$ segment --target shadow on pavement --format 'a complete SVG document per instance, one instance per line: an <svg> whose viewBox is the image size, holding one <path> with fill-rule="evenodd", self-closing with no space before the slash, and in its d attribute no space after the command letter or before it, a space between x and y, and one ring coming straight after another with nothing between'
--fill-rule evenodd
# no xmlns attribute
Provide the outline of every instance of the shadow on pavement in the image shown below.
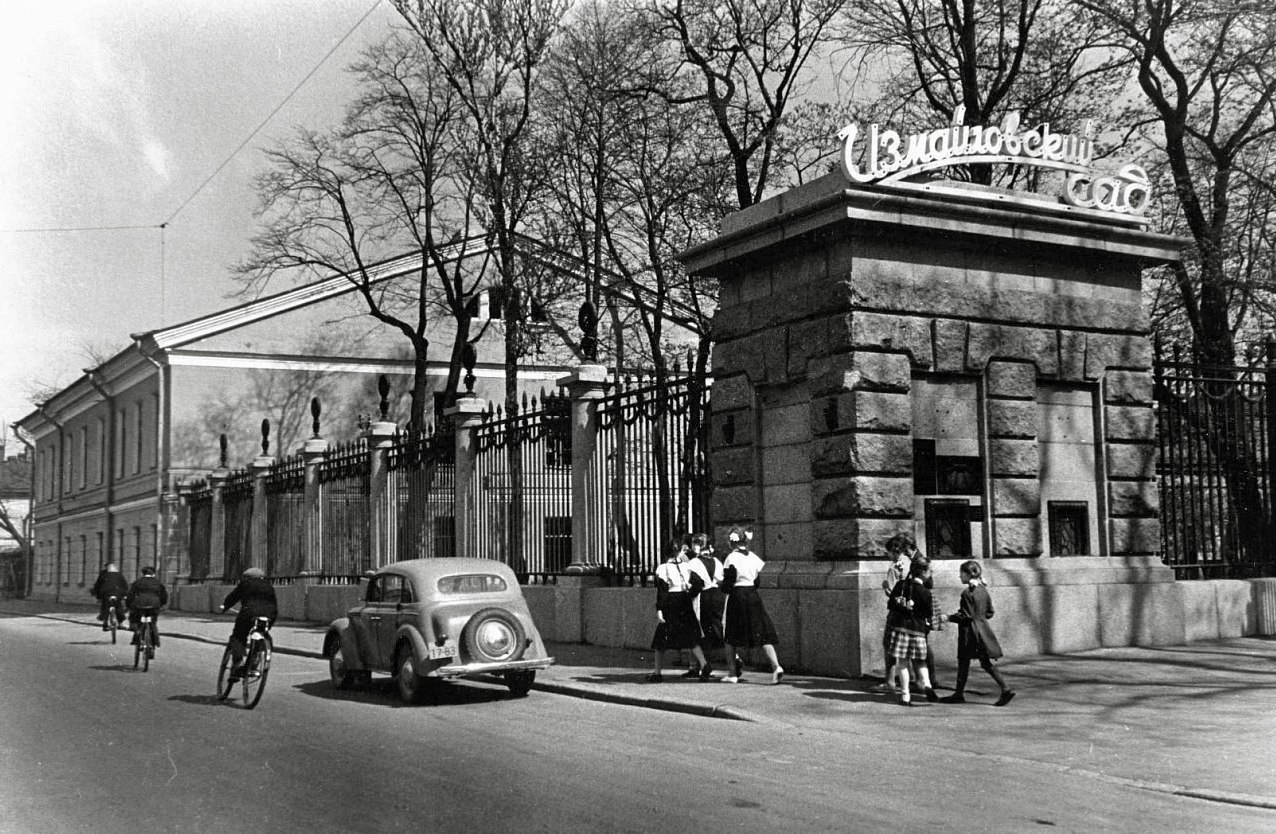
<svg viewBox="0 0 1276 834"><path fill-rule="evenodd" d="M88 667L92 670L97 671L108 671L133 673L135 670L131 662L127 664L120 664L107 666L103 665Z"/></svg>
<svg viewBox="0 0 1276 834"><path fill-rule="evenodd" d="M510 695L502 684L472 681L456 683L442 681L420 707L404 703L399 696L393 680L387 677L376 677L368 686L358 686L343 690L336 689L329 680L315 681L294 685L294 689L310 696L328 700L363 703L371 706L389 708L423 708L492 703L510 700Z"/></svg>
<svg viewBox="0 0 1276 834"><path fill-rule="evenodd" d="M205 706L214 706L231 705L230 699L223 700L214 695L175 695L170 697L166 700Z"/></svg>

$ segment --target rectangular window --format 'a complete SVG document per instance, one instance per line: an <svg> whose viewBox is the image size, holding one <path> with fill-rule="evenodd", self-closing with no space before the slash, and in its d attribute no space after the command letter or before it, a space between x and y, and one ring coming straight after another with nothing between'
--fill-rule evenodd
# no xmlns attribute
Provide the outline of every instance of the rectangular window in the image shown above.
<svg viewBox="0 0 1276 834"><path fill-rule="evenodd" d="M82 426L80 432L79 466L78 479L78 488L82 490L86 488L88 483L87 477L89 453L88 430L88 426Z"/></svg>
<svg viewBox="0 0 1276 834"><path fill-rule="evenodd" d="M135 577L139 574L142 563L142 528L136 525L133 529L132 575Z"/></svg>
<svg viewBox="0 0 1276 834"><path fill-rule="evenodd" d="M85 578L88 572L88 545L87 536L83 535L80 538L80 557L78 569L78 583L81 587L85 585Z"/></svg>
<svg viewBox="0 0 1276 834"><path fill-rule="evenodd" d="M143 403L140 401L136 403L135 410L136 434L135 443L133 472L138 474L142 469L144 448L145 444L144 419Z"/></svg>
<svg viewBox="0 0 1276 834"><path fill-rule="evenodd" d="M116 478L123 477L125 470L124 456L127 445L127 427L125 410L119 409L116 413L117 424L116 429L116 445L114 451L114 469Z"/></svg>
<svg viewBox="0 0 1276 834"><path fill-rule="evenodd" d="M107 465L106 456L106 424L104 419L99 416L97 427L96 484L99 485L103 484Z"/></svg>
<svg viewBox="0 0 1276 834"><path fill-rule="evenodd" d="M105 556L105 537L103 532L96 533L97 547L97 571L102 570L105 566L106 561Z"/></svg>
<svg viewBox="0 0 1276 834"><path fill-rule="evenodd" d="M972 508L969 501L962 499L927 499L925 503L926 535L926 555L933 559L967 559L972 557L971 536L970 528Z"/></svg>
<svg viewBox="0 0 1276 834"><path fill-rule="evenodd" d="M1081 555L1090 555L1088 505L1083 501L1048 501L1048 520L1051 555L1058 556Z"/></svg>

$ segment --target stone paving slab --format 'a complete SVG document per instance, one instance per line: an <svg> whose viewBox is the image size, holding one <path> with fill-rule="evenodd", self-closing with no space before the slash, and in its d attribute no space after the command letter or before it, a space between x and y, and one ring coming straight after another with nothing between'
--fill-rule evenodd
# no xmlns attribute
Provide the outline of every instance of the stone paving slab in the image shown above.
<svg viewBox="0 0 1276 834"><path fill-rule="evenodd" d="M651 652L557 643L548 645L557 663L539 674L534 689L594 700L814 731L854 734L882 744L907 743L932 751L937 758L977 756L1083 774L1163 792L1276 809L1276 638L1245 638L1173 647L1125 648L1009 660L1000 666L1019 695L1007 708L993 708L997 688L981 670L972 670L966 705L929 704L917 696L911 709L899 707L892 696L872 691L873 679L846 680L788 673L781 685L770 685L770 673L747 670L742 683L700 682L679 677L680 666L666 667L664 683L649 683ZM231 630L232 616L166 612L161 620L162 633L172 638L222 645ZM320 660L323 625L279 621L272 631L278 653ZM92 607L0 599L0 613L51 616L95 626ZM952 685L955 671L940 659L940 684Z"/></svg>

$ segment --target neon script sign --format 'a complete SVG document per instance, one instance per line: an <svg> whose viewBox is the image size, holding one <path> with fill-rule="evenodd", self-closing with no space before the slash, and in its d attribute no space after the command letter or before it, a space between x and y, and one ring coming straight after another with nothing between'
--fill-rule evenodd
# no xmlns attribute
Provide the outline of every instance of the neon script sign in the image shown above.
<svg viewBox="0 0 1276 834"><path fill-rule="evenodd" d="M836 134L844 143L841 164L844 175L851 181L862 184L899 182L918 174L946 167L976 163L1017 164L1067 171L1061 195L1067 205L1122 214L1142 215L1150 203L1150 181L1143 167L1128 164L1111 176L1094 170L1093 122L1085 120L1080 135L1053 132L1048 123L1029 128L1021 127L1018 113L1011 112L996 126L961 125L965 108L957 107L949 127L903 137L898 132L871 124L862 141L859 126L852 122Z"/></svg>

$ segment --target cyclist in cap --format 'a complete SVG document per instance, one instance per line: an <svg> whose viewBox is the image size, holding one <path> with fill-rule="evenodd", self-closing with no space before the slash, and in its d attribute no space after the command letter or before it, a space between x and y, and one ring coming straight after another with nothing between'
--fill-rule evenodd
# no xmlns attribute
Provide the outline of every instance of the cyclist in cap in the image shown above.
<svg viewBox="0 0 1276 834"><path fill-rule="evenodd" d="M137 644L139 638L137 632L141 617L148 614L153 618L154 630L154 648L158 648L160 644L158 625L159 608L167 604L167 590L161 581L156 577L156 570L152 565L141 568L141 576L132 583L124 600L129 610L130 626L134 633L132 643Z"/></svg>
<svg viewBox="0 0 1276 834"><path fill-rule="evenodd" d="M218 611L222 612L238 604L240 608L228 644L234 656L235 665L231 673L231 681L241 677L247 638L257 617L264 616L273 624L278 614L276 595L274 589L261 568L251 567L244 571L240 582L226 597Z"/></svg>

